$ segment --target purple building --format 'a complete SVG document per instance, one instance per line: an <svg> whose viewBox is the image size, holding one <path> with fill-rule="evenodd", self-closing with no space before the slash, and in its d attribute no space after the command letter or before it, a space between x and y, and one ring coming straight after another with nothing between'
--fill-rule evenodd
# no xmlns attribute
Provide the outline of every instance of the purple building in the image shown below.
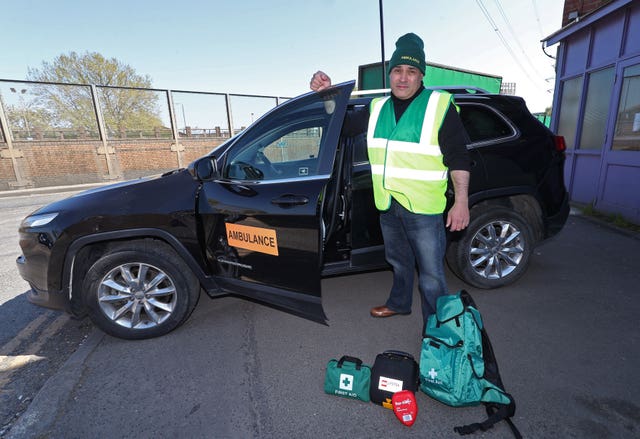
<svg viewBox="0 0 640 439"><path fill-rule="evenodd" d="M584 204L592 204L596 210L619 215L634 223L640 224L640 0L615 0L598 2L600 7L583 15L584 11L570 10L575 1L565 0L565 10L569 23L542 41L548 46L558 44L555 88L551 129L566 138L567 146L567 159L565 167L565 178L571 201Z"/></svg>

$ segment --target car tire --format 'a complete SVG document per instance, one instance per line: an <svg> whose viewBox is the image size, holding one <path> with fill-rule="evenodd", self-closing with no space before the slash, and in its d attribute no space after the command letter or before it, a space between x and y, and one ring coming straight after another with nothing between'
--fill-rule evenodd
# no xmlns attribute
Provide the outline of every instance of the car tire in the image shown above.
<svg viewBox="0 0 640 439"><path fill-rule="evenodd" d="M457 276L467 283L475 287L483 289L491 289L501 287L513 283L524 274L528 266L533 244L532 231L526 220L517 212L505 207L485 205L472 210L470 224L459 240L451 242L447 251L446 258L448 265Z"/></svg>
<svg viewBox="0 0 640 439"><path fill-rule="evenodd" d="M105 332L113 336L126 339L143 339L161 336L180 326L189 316L197 304L200 292L199 282L186 265L171 248L166 245L150 241L138 241L127 245L119 246L101 257L90 267L83 283L83 297L89 316L93 323Z"/></svg>

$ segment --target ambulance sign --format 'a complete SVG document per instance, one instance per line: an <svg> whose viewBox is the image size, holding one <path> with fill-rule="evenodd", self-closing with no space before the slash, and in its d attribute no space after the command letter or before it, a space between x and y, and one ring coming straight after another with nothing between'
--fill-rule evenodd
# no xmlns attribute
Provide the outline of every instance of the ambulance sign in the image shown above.
<svg viewBox="0 0 640 439"><path fill-rule="evenodd" d="M276 231L272 229L261 228L236 224L226 223L227 240L229 245L235 247L278 256L278 248Z"/></svg>

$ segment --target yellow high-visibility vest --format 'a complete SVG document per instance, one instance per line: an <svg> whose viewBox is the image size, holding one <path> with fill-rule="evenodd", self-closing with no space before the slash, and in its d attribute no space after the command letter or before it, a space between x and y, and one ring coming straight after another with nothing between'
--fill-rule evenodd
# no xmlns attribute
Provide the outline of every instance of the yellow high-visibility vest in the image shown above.
<svg viewBox="0 0 640 439"><path fill-rule="evenodd" d="M443 157L438 141L438 133L452 100L451 93L424 90L411 103L397 123L391 98L376 98L371 104L371 112L367 136L367 147L371 170L374 196L376 207L382 211L389 209L392 197L409 211L421 214L439 214L445 210L448 168L443 164Z"/></svg>

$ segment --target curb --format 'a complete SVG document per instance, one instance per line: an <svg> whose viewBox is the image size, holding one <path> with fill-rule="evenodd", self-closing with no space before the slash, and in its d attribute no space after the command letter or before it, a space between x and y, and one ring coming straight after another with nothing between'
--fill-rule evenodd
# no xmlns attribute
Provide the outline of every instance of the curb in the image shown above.
<svg viewBox="0 0 640 439"><path fill-rule="evenodd" d="M584 219L594 224L596 224L613 231L626 236L633 239L640 240L640 232L637 232L620 227L617 226L611 223L590 215L584 213L584 211L578 206L572 205L570 209L570 215L579 217Z"/></svg>
<svg viewBox="0 0 640 439"><path fill-rule="evenodd" d="M26 410L11 427L5 439L20 439L45 437L50 427L64 409L67 401L78 383L82 379L85 367L85 361L105 337L105 333L95 327L85 341L45 383Z"/></svg>

